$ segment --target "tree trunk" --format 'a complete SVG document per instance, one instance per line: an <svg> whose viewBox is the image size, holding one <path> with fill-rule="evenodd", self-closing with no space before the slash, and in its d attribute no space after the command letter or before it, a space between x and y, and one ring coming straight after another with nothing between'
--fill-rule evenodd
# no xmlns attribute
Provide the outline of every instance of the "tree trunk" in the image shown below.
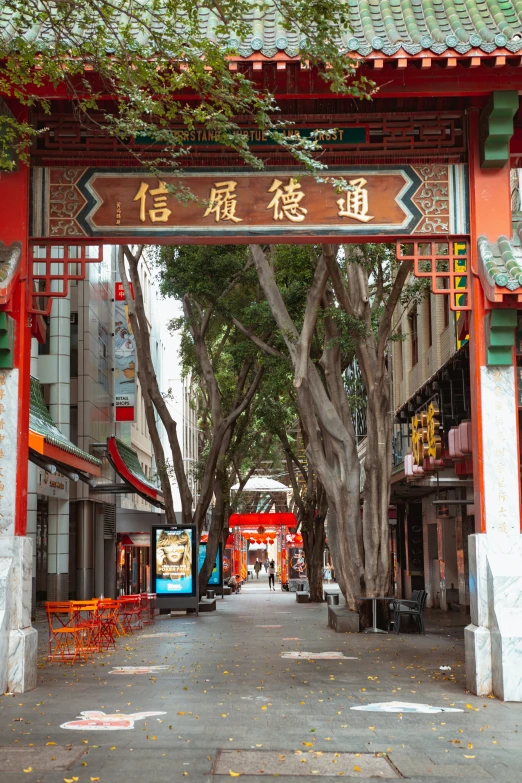
<svg viewBox="0 0 522 783"><path fill-rule="evenodd" d="M360 509L360 467L352 418L342 376L339 345L326 335L322 363L326 380L326 389L316 366L308 357L312 327L317 317L317 311L323 297L328 276L325 264L325 256L334 252L330 246L326 246L317 264L316 274L308 296L303 328L300 336L289 314L277 285L272 267L260 245L251 245L251 251L260 282L275 320L285 341L294 369L298 405L301 419L309 440L307 455L325 489L328 500L328 531L331 550L337 578L348 608L357 612L364 581L364 562L362 528Z"/></svg>
<svg viewBox="0 0 522 783"><path fill-rule="evenodd" d="M367 595L388 595L390 587L389 534L388 512L392 464L390 394L389 378L386 372L385 380L373 388L367 399L367 430L366 453L364 465L365 475L363 494L364 501L363 516L363 530L365 554L365 587Z"/></svg>
<svg viewBox="0 0 522 783"><path fill-rule="evenodd" d="M322 560L325 544L325 518L323 515L313 516L313 510L306 525L301 527L301 532L303 539L303 546L307 567L307 573L309 584L309 592L310 602L323 602Z"/></svg>
<svg viewBox="0 0 522 783"><path fill-rule="evenodd" d="M218 471L214 484L214 488L215 504L213 510L206 548L206 555L199 574L199 592L200 596L204 595L211 575L214 567L219 544L223 539L223 534L225 525L226 509L226 493L224 485L226 481L223 471Z"/></svg>

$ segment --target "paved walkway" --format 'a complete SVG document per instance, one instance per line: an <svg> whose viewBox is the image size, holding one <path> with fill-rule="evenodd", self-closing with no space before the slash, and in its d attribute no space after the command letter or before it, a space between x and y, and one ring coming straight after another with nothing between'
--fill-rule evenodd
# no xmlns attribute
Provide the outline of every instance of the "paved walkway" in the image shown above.
<svg viewBox="0 0 522 783"><path fill-rule="evenodd" d="M314 777L321 781L350 776L364 780L376 775L392 780L401 775L414 782L447 783L464 780L515 782L522 780L522 706L474 697L465 691L463 625L459 615L430 613L427 637L409 634L399 636L337 635L326 627L326 605L296 605L295 595L256 586L218 602L218 611L198 618L182 616L164 618L130 638L119 641L117 651L97 658L91 665L50 666L45 659L45 631L43 627L38 688L27 695L0 697L0 783L15 781L124 783L191 780L206 783L218 783L231 776L257 783L275 775L290 783ZM375 703L397 701L456 709L462 711L429 714L389 713L351 709ZM89 720L116 723L112 730L91 729L77 720L81 713L90 712ZM140 674L115 673L115 667L166 667ZM320 659L318 653L342 653L344 659ZM291 653L305 653L302 660L282 657ZM441 665L451 666L451 672L440 671Z"/></svg>

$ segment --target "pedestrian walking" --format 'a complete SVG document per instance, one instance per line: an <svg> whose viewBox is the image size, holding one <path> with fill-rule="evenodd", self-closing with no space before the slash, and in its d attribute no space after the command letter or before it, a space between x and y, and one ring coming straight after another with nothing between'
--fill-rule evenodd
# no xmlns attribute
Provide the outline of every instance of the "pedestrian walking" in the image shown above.
<svg viewBox="0 0 522 783"><path fill-rule="evenodd" d="M260 561L259 560L257 558L254 566L254 570L256 574L256 578L259 579L259 573L261 569L262 566Z"/></svg>
<svg viewBox="0 0 522 783"><path fill-rule="evenodd" d="M269 560L267 557L264 563L265 572L268 573L269 564Z"/></svg>
<svg viewBox="0 0 522 783"><path fill-rule="evenodd" d="M275 590L275 575L276 571L275 564L274 560L271 560L269 566L268 570L269 584L269 589L276 591Z"/></svg>

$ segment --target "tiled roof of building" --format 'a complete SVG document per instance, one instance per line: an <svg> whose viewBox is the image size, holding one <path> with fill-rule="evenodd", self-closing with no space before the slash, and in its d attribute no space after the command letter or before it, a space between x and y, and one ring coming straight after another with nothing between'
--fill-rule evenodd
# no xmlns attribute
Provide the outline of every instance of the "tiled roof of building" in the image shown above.
<svg viewBox="0 0 522 783"><path fill-rule="evenodd" d="M339 31L337 42L341 51L365 56L379 54L389 57L402 53L413 56L424 52L442 55L447 51L464 55L470 52L490 54L499 49L514 53L522 49L522 0L346 0L349 8L350 30ZM254 8L248 15L252 33L244 41L234 40L229 41L245 59L257 52L271 59L281 52L293 58L299 55L301 41L306 36L303 32L285 30L281 14L269 2L267 11L262 14ZM201 32L215 38L218 19L209 8L199 7ZM11 12L3 7L0 0L0 27L5 37L15 35ZM43 42L52 32L36 25L24 34L32 39L39 37ZM137 43L144 43L137 30Z"/></svg>
<svg viewBox="0 0 522 783"><path fill-rule="evenodd" d="M156 494L161 494L156 484L155 484L146 477L143 471L136 451L119 439L114 437L114 441L119 455L127 469L137 481L153 490Z"/></svg>
<svg viewBox="0 0 522 783"><path fill-rule="evenodd" d="M490 243L484 235L478 238L478 248L485 273L490 284L494 286L504 287L511 291L522 288L522 224L519 224L512 240L504 236L499 237L496 243Z"/></svg>
<svg viewBox="0 0 522 783"><path fill-rule="evenodd" d="M30 393L30 415L29 430L42 436L47 443L90 463L99 467L102 465L101 461L95 457L85 452L74 444L64 436L55 424L44 402L41 385L36 378L31 378Z"/></svg>

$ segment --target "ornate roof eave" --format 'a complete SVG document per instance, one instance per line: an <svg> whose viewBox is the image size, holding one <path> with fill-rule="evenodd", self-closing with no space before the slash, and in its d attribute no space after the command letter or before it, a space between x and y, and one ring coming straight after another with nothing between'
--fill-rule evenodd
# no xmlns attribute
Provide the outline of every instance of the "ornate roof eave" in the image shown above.
<svg viewBox="0 0 522 783"><path fill-rule="evenodd" d="M459 65L468 68L474 68L484 65L496 68L510 64L508 60L515 61L518 66L522 58L522 51L518 54L510 51L505 48L499 48L490 53L477 49L473 49L464 54L448 48L443 53L437 53L427 50L413 54L402 48L395 53L387 55L382 51L373 51L363 55L357 52L345 53L355 61L356 67L366 65L378 69L387 65L395 66L398 70L413 66L414 67L429 68L433 64L449 68ZM284 52L278 52L273 56L267 55L260 51L244 56L231 55L228 59L230 70L236 70L240 64L252 64L254 70L262 70L264 65L275 63L278 70L284 70L288 64L299 64L302 70L310 70L309 60L302 60L299 55L289 55Z"/></svg>

